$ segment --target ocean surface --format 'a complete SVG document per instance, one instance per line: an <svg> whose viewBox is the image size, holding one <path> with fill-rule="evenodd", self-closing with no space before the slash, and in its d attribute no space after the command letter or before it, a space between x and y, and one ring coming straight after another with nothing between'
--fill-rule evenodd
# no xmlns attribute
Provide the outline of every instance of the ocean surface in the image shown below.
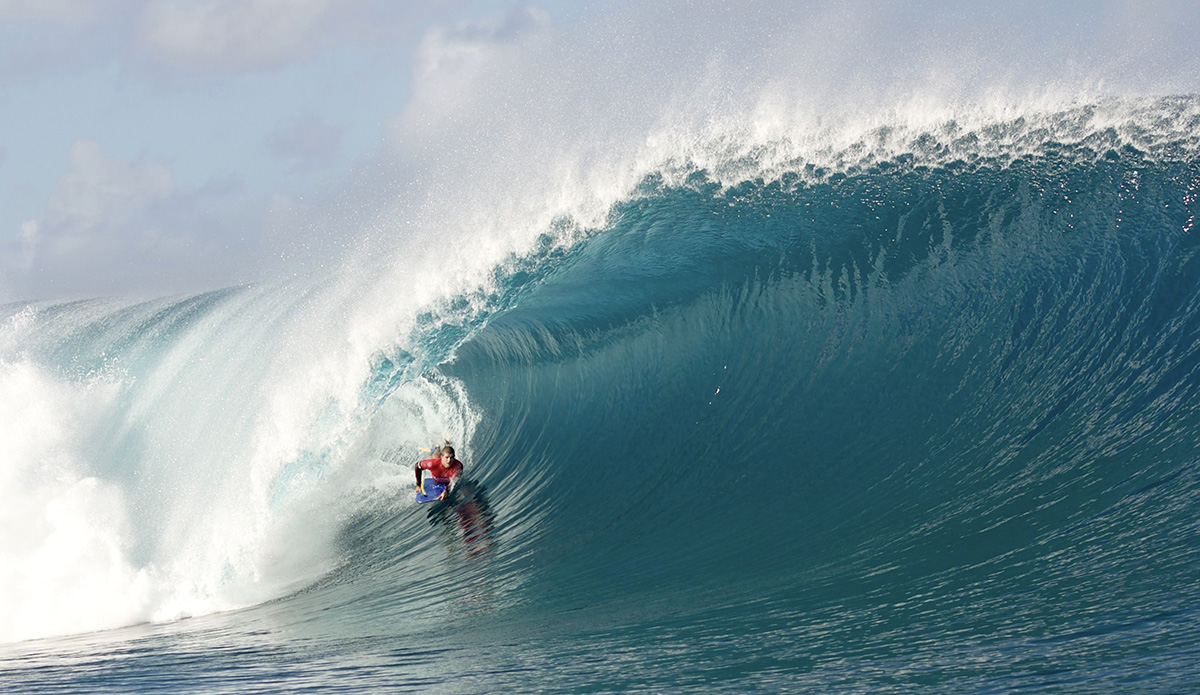
<svg viewBox="0 0 1200 695"><path fill-rule="evenodd" d="M481 238L456 250L506 248L473 276L444 286L428 280L439 268L359 263L283 280L183 297L29 302L0 307L0 691L16 693L418 692L441 693L1177 693L1200 692L1200 166L1200 99L1080 102L1065 108L872 127L834 145L715 136L704 158L683 152L647 163L593 221L563 214L521 240ZM418 448L448 437L467 471L454 505L415 505L412 487Z"/></svg>

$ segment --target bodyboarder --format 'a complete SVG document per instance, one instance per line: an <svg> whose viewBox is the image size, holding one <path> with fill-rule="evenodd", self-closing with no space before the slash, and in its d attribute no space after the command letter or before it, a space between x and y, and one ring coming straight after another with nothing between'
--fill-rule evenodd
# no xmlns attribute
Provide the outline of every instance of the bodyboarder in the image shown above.
<svg viewBox="0 0 1200 695"><path fill-rule="evenodd" d="M445 500L449 495L457 478L463 472L463 463L455 458L455 451L452 446L447 444L434 451L434 458L423 460L415 465L416 487L423 492L423 470L428 470L433 480L447 486L437 499Z"/></svg>

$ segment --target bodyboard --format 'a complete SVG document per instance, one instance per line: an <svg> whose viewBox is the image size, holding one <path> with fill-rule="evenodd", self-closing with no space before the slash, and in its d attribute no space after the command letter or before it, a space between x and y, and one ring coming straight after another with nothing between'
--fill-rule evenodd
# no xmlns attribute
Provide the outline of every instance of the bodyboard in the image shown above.
<svg viewBox="0 0 1200 695"><path fill-rule="evenodd" d="M416 502L423 503L438 501L438 498L446 488L447 485L437 482L431 478L425 478L422 486L416 488Z"/></svg>

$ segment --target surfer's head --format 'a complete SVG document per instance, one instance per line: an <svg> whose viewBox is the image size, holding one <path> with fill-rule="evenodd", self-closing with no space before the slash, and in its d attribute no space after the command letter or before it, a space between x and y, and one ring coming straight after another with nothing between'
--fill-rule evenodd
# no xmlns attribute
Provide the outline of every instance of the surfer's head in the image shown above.
<svg viewBox="0 0 1200 695"><path fill-rule="evenodd" d="M445 446L441 447L440 456L444 462L449 462L455 460L455 451L453 447L448 445L443 445Z"/></svg>

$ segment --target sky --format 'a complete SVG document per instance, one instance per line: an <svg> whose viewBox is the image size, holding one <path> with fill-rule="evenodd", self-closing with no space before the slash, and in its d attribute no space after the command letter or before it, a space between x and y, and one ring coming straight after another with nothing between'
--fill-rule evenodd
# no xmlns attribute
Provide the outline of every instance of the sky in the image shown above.
<svg viewBox="0 0 1200 695"><path fill-rule="evenodd" d="M781 94L811 104L864 103L941 84L940 98L999 85L1080 84L1093 91L1172 93L1197 90L1199 3L1161 0L1036 3L847 1L836 6L811 0L672 3L466 0L0 0L0 303L34 299L183 293L239 284L325 265L355 243L395 199L413 194L413 182L451 173L473 183L455 192L459 203L473 194L514 195L491 182L556 177L651 137L670 118L701 122L717 111ZM568 152L575 168L559 168Z"/></svg>
<svg viewBox="0 0 1200 695"><path fill-rule="evenodd" d="M375 0L0 0L0 300L184 292L256 280L265 268L303 262L316 241L301 229L314 206L344 204L349 190L366 177L376 189L387 177L388 124L405 108L423 42L439 32L474 31L481 42L503 40L495 34L530 12L524 6L486 1L410 2Z"/></svg>

